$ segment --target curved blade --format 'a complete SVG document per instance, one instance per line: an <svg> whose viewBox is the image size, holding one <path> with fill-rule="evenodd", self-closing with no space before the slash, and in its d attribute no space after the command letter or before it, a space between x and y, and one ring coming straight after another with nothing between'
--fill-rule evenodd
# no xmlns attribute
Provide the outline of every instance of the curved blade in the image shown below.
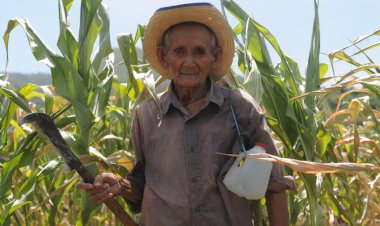
<svg viewBox="0 0 380 226"><path fill-rule="evenodd" d="M19 124L27 123L31 123L35 127L37 131L50 141L50 142L59 152L68 166L73 170L76 170L84 180L87 183L93 183L94 178L91 174L83 165L80 161L74 154L68 145L63 138L56 126L53 119L49 116L43 113L32 113L27 115L21 120Z"/></svg>

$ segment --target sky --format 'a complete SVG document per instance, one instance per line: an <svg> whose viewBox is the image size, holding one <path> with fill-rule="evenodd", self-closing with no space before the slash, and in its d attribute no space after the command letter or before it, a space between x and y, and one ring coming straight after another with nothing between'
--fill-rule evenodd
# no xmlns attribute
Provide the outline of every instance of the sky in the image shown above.
<svg viewBox="0 0 380 226"><path fill-rule="evenodd" d="M235 0L245 11L261 24L268 28L277 39L281 47L285 53L299 63L301 74L305 72L309 52L314 15L313 0ZM359 36L369 34L380 29L380 18L377 13L380 8L380 0L319 0L319 6L321 37L321 53L328 53L348 45ZM0 0L0 33L2 37L6 29L8 20L15 17L27 18L46 44L53 50L57 52L56 44L59 32L58 13L58 0ZM111 41L113 46L117 47L116 35L122 33L130 33L134 35L138 24L147 24L152 14L158 8L171 5L192 2L202 2L195 0L112 0L103 0L109 9L111 28ZM8 72L36 73L40 72L49 73L49 68L45 65L36 61L31 52L26 36L21 27L16 27L10 35ZM70 20L75 34L78 34L80 0L74 0L74 4L69 14ZM0 71L4 71L6 56L4 42L0 39ZM370 56L380 61L380 52L379 49ZM209 2L220 8L220 0L210 0ZM328 59L322 54L321 61L328 63ZM371 39L367 44L380 41ZM231 23L237 23L230 16Z"/></svg>

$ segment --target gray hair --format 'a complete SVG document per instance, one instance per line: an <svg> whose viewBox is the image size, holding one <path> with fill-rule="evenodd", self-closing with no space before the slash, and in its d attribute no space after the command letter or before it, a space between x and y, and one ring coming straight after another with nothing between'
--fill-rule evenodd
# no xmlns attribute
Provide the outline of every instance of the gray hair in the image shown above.
<svg viewBox="0 0 380 226"><path fill-rule="evenodd" d="M163 43L162 43L165 49L167 49L170 41L169 36L170 31L174 29L177 26L200 26L205 27L208 31L211 37L211 40L212 50L215 51L217 47L217 44L215 35L211 29L203 24L195 22L184 22L182 23L176 24L170 27L166 30L164 34Z"/></svg>

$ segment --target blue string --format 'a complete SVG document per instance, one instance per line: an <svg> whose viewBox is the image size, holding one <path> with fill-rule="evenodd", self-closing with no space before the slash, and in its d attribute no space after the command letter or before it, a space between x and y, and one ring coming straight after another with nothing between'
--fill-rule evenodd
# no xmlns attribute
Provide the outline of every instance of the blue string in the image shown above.
<svg viewBox="0 0 380 226"><path fill-rule="evenodd" d="M231 96L232 90L230 90L230 106L232 114L237 131L240 144L241 144L244 155L248 154L247 153L246 149L244 145L244 140L240 132L240 130L235 114L232 104L232 98Z"/></svg>

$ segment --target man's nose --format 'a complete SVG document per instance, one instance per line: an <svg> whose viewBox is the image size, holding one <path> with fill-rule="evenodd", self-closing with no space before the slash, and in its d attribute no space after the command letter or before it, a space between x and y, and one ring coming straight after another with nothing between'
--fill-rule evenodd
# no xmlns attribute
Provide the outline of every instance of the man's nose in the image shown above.
<svg viewBox="0 0 380 226"><path fill-rule="evenodd" d="M192 55L191 54L187 54L184 59L184 64L187 65L193 65L194 63L194 59Z"/></svg>

